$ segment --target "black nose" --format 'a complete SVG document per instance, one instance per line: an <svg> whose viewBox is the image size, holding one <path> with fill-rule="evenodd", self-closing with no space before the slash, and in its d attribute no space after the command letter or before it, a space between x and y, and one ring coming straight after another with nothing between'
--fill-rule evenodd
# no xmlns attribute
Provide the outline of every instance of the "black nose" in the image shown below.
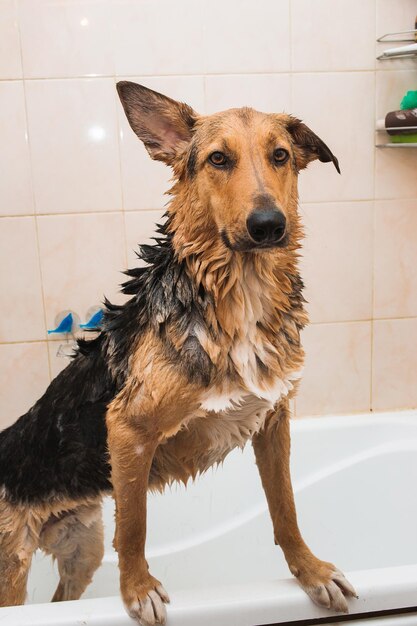
<svg viewBox="0 0 417 626"><path fill-rule="evenodd" d="M284 237L286 226L286 220L285 216L281 211L274 209L269 209L267 210L256 210L252 212L247 220L247 228L250 235L253 240L258 243L277 243Z"/></svg>

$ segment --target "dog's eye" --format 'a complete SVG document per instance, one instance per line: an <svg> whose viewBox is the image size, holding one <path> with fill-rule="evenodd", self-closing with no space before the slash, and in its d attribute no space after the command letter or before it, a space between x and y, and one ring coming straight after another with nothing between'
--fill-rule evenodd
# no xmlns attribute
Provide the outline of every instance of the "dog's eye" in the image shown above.
<svg viewBox="0 0 417 626"><path fill-rule="evenodd" d="M289 154L286 149L278 148L274 150L273 155L274 162L278 164L282 164L286 162L289 157Z"/></svg>
<svg viewBox="0 0 417 626"><path fill-rule="evenodd" d="M217 151L214 151L209 157L209 161L214 165L217 167L221 167L227 164L227 158L225 154L221 152Z"/></svg>

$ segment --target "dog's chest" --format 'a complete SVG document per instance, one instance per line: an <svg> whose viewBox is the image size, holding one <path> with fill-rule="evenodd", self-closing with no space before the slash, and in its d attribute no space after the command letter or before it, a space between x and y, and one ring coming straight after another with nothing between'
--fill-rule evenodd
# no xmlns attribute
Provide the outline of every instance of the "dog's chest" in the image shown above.
<svg viewBox="0 0 417 626"><path fill-rule="evenodd" d="M271 406L270 402L252 395L241 397L239 404L234 403L228 408L218 412L206 412L202 418L197 420L196 426L200 432L204 431L204 437L205 447L212 463L221 460L231 450L236 447L243 448L245 444L253 435L261 430Z"/></svg>
<svg viewBox="0 0 417 626"><path fill-rule="evenodd" d="M200 409L210 431L210 447L216 448L220 451L243 445L255 433L261 429L270 410L293 389L294 382L300 378L301 370L291 370L289 364L283 363L274 344L280 328L281 318L277 319L276 334L272 336L265 334L263 320L267 317L270 321L274 315L270 308L270 302L265 297L265 289L255 274L248 273L245 278L245 288L241 290L240 307L234 307L232 312L236 326L235 338L228 347L227 358L229 374L224 376L223 380L201 394ZM280 340L284 340L281 333Z"/></svg>
<svg viewBox="0 0 417 626"><path fill-rule="evenodd" d="M300 378L301 371L295 371L282 378L276 377L271 385L257 386L254 377L242 378L242 385L231 389L229 386L223 390L212 390L205 393L200 406L205 415L204 419L207 423L207 429L210 449L217 452L220 456L236 446L243 447L247 440L262 429L268 412L293 389L294 382Z"/></svg>
<svg viewBox="0 0 417 626"><path fill-rule="evenodd" d="M252 403L258 400L260 404L265 405L268 409L272 409L276 404L292 390L296 381L300 379L301 375L301 370L291 372L283 378L276 377L271 385L257 385L255 380L251 377L248 379L242 378L242 384L233 388L226 386L222 389L211 389L203 394L201 400L201 408L204 410L214 412L220 415L224 413L228 415L232 411L237 414L248 403L250 398Z"/></svg>
<svg viewBox="0 0 417 626"><path fill-rule="evenodd" d="M238 413L249 397L257 398L262 402L267 404L269 408L273 408L281 398L286 396L293 388L294 382L300 378L302 370L291 370L286 363L280 363L277 348L258 326L262 307L258 307L259 315L254 316L255 306L249 308L253 316L248 315L238 339L233 342L228 351L228 359L230 375L226 377L218 384L201 394L201 408L221 414L222 412L232 410Z"/></svg>

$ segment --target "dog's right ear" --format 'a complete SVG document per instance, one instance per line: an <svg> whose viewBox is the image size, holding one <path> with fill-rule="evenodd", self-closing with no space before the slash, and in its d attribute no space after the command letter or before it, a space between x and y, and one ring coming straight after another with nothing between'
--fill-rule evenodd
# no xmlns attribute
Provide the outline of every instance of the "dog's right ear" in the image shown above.
<svg viewBox="0 0 417 626"><path fill-rule="evenodd" d="M191 140L192 130L198 116L191 107L138 84L128 81L117 82L117 90L131 128L143 142L148 152L153 159L160 160L170 165L174 162L176 156L180 154Z"/></svg>

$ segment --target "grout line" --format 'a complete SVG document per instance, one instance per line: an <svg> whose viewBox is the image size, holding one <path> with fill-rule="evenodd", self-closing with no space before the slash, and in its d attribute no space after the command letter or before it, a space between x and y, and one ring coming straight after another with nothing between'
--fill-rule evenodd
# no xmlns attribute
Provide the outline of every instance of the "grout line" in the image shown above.
<svg viewBox="0 0 417 626"><path fill-rule="evenodd" d="M34 213L31 217L34 218L38 268L40 279L41 294L45 337L45 342L47 335L47 325L46 304L41 258L38 223L36 213L36 202L34 186L33 165L33 157L31 147L29 127L28 112L26 88L26 81L22 80L23 87L25 114L25 118L27 138L27 144L29 153L30 167L30 181ZM23 71L23 59L22 44L19 14L18 16L18 22L19 44L22 67ZM52 371L49 351L47 348L48 372L50 382L52 379Z"/></svg>
<svg viewBox="0 0 417 626"><path fill-rule="evenodd" d="M314 322L310 322L308 326L314 326L336 324L351 324L375 322L392 321L415 320L417 319L417 314L415 315L408 315L402 316L398 315L382 317L374 317L364 318L349 320L339 320Z"/></svg>
<svg viewBox="0 0 417 626"><path fill-rule="evenodd" d="M203 84L204 104L204 115L206 115L209 109L208 105L207 94L207 77L205 74L203 77Z"/></svg>
<svg viewBox="0 0 417 626"><path fill-rule="evenodd" d="M207 76L236 76L269 75L302 74L310 75L315 74L367 73L372 73L376 71L389 72L395 72L402 71L407 72L414 71L415 67L411 67L399 69L394 67L391 69L375 68L347 69L315 70L294 70L290 69L282 70L240 72L238 71L219 72L181 73L157 74L144 74L139 71L134 73L100 74L88 75L84 74L69 76L45 76L33 77L27 76L7 78L0 78L0 82L5 82L20 81L24 80L29 81L48 81L63 80L67 81L76 80L113 79L124 79L135 78L148 79L188 77L191 78L201 78ZM290 56L290 68L292 58ZM291 43L290 45L290 55L291 53Z"/></svg>
<svg viewBox="0 0 417 626"><path fill-rule="evenodd" d="M123 232L124 252L124 263L126 269L128 266L127 239L126 216L124 187L123 184L122 170L121 147L121 136L122 130L120 122L120 118L118 108L117 91L115 87L114 91L115 105L115 109L117 128L117 138L118 136L117 144L118 158L119 168L120 190L122 207L121 211L122 215Z"/></svg>
<svg viewBox="0 0 417 626"><path fill-rule="evenodd" d="M371 252L372 265L371 268L371 315L372 317L370 327L370 362L369 401L370 411L373 411L373 395L374 391L373 386L374 364L374 335L375 313L375 239L376 217L376 168L377 150L374 146L373 155L373 171L373 193L374 199L372 209L372 229ZM375 125L377 117L377 67L378 63L375 59L374 66L374 70L373 95L374 101L373 105ZM376 0L374 2L374 23L375 27L374 38L376 42L377 36L377 5Z"/></svg>
<svg viewBox="0 0 417 626"><path fill-rule="evenodd" d="M292 25L292 18L293 20L291 5L291 0L287 0L288 5L289 25L289 63L290 67L289 72L291 75L293 72L293 46Z"/></svg>
<svg viewBox="0 0 417 626"><path fill-rule="evenodd" d="M290 49L290 60L289 83L289 106L290 110L289 113L292 113L293 109L293 73L292 69L293 63L293 52L292 29L292 19L291 0L289 0L289 27ZM297 201L300 203L300 200Z"/></svg>
<svg viewBox="0 0 417 626"><path fill-rule="evenodd" d="M166 211L166 207L128 209L121 207L109 210L99 211L73 211L62 213L33 213L11 214L4 214L0 215L0 219L24 218L31 217L65 217L79 215L83 216L92 215L107 215L122 212L123 210L127 213L156 212ZM299 199L300 211L306 206L313 205L326 205L333 204L337 205L346 204L372 202L394 202L399 203L413 201L417 201L415 196L399 198L397 197L381 198L376 198L372 197L356 199L334 200L305 201Z"/></svg>
<svg viewBox="0 0 417 626"><path fill-rule="evenodd" d="M373 22L374 28L374 62L373 60L374 67L374 71L376 72L379 61L377 59L378 53L379 55L378 48L378 44L377 39L379 36L377 33L377 27L378 11L377 4L378 0L374 0L373 13L374 11L374 18Z"/></svg>
<svg viewBox="0 0 417 626"><path fill-rule="evenodd" d="M21 24L20 5L20 1L16 0L14 2L16 9L16 14L17 26L19 42L19 48L21 64L22 75L20 80L25 81L25 68L24 64L23 51L21 31ZM5 80L0 78L0 81Z"/></svg>
<svg viewBox="0 0 417 626"><path fill-rule="evenodd" d="M374 202L372 213L372 258L371 297L372 314L371 325L371 344L370 348L371 352L370 383L370 407L372 412L373 404L373 395L374 391L373 386L374 364L374 340L375 322L382 318L375 318L375 261L376 257L375 253L376 235L376 207ZM386 319L394 319L392 318L385 318ZM401 319L407 319L406 317Z"/></svg>
<svg viewBox="0 0 417 626"><path fill-rule="evenodd" d="M208 110L206 95L206 77L208 76L207 69L207 32L208 10L208 4L204 2L201 7L200 11L201 27L201 43L203 47L202 54L202 66L203 70L202 75L203 79L204 99L205 109L204 114L207 114Z"/></svg>
<svg viewBox="0 0 417 626"><path fill-rule="evenodd" d="M370 336L371 343L370 348L370 409L372 412L374 403L374 388L373 384L374 370L374 341L375 319L375 268L376 222L376 170L377 148L374 146L373 157L373 190L374 200L372 210L372 240L371 244L372 248L372 265L371 288L371 313L372 317L371 321ZM377 62L375 62L374 83L374 119L377 120ZM375 1L375 40L377 37L376 31L377 11L377 6Z"/></svg>
<svg viewBox="0 0 417 626"><path fill-rule="evenodd" d="M310 413L303 413L296 417L307 420L323 417L333 417L337 420L338 418L358 416L364 414L368 414L372 415L372 411L365 409L353 409L349 408L342 411L326 409L324 412ZM387 413L407 412L414 411L415 407L401 406L395 406L388 408L378 408L376 413L389 414Z"/></svg>
<svg viewBox="0 0 417 626"><path fill-rule="evenodd" d="M40 213L18 214L0 215L0 219L24 218L31 217L61 217L78 216L101 215L108 215L117 214L123 212L123 207L109 210L101 211L78 211L62 213ZM137 213L157 211L160 212L167 210L163 207L158 208L144 209L125 209L127 213Z"/></svg>
<svg viewBox="0 0 417 626"><path fill-rule="evenodd" d="M36 239L38 258L38 265L40 274L41 290L43 309L44 325L45 335L45 342L46 340L48 323L47 325L46 300L44 288L43 274L42 270L40 245L39 238L39 231L37 218L35 215L34 222L35 220ZM48 350L48 364L50 380L52 380L52 370L50 356Z"/></svg>
<svg viewBox="0 0 417 626"><path fill-rule="evenodd" d="M377 318L374 320L370 319L350 320L323 322L313 322L309 324L309 327L349 324L353 324L368 323L373 321L377 323L380 322L390 322L417 321L417 314L416 316L398 317ZM26 340L0 341L0 346L5 345L37 344L42 343L50 344L61 343L64 341L64 337L48 337L49 338L42 339Z"/></svg>
<svg viewBox="0 0 417 626"><path fill-rule="evenodd" d="M43 339L25 340L24 339L20 340L4 341L0 342L0 346L3 345L15 345L34 344L48 344L52 342L58 343L59 339L53 340ZM62 338L61 341L62 343Z"/></svg>

